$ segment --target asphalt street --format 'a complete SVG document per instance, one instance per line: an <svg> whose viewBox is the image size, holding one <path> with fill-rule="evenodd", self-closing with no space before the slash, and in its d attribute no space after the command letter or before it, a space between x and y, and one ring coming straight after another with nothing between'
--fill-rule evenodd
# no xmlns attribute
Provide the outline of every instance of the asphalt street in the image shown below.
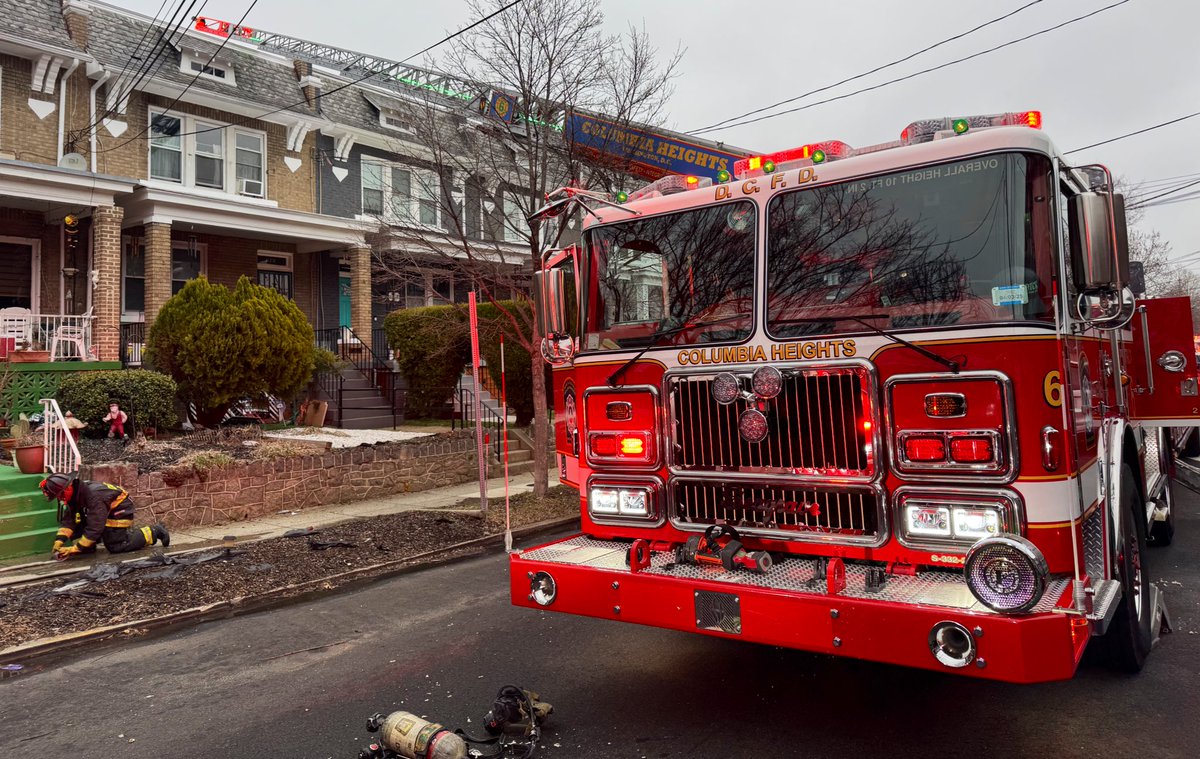
<svg viewBox="0 0 1200 759"><path fill-rule="evenodd" d="M617 623L514 608L507 603L506 559L498 554L382 581L359 591L244 617L217 621L151 639L134 638L0 681L0 757L147 758L203 757L352 758L368 739L363 723L373 712L403 708L476 733L498 687L512 683L539 690L556 708L538 757L830 757L834 756L1195 757L1200 744L1200 497L1181 488L1176 545L1150 552L1151 570L1165 589L1176 632L1164 637L1139 677L1114 674L1088 658L1072 681L1033 686L993 683Z"/></svg>

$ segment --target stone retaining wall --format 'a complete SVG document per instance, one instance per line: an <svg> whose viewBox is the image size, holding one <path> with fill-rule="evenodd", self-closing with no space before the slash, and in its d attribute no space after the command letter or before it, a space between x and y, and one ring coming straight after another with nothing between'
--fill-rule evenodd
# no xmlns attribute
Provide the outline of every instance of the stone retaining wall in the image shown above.
<svg viewBox="0 0 1200 759"><path fill-rule="evenodd" d="M284 510L367 499L464 483L478 478L474 438L470 432L456 432L420 440L336 449L310 455L233 464L200 472L160 471L140 474L135 464L85 465L81 473L84 478L117 484L127 489L137 505L137 523L161 521L171 528L211 525L254 518Z"/></svg>

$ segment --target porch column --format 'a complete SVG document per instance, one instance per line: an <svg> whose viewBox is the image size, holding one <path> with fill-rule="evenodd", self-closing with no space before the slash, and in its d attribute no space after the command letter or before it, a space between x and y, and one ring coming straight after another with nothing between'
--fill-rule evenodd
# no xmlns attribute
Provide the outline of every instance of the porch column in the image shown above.
<svg viewBox="0 0 1200 759"><path fill-rule="evenodd" d="M93 264L98 276L93 295L93 313L95 318L93 323L92 342L98 358L102 361L120 361L121 269L121 226L125 209L115 206L99 206L94 208L92 218L92 232Z"/></svg>
<svg viewBox="0 0 1200 759"><path fill-rule="evenodd" d="M170 222L148 222L144 226L145 260L145 298L144 311L147 328L153 323L160 309L172 294L172 269L171 226Z"/></svg>
<svg viewBox="0 0 1200 759"><path fill-rule="evenodd" d="M371 249L366 246L356 246L349 249L351 266L351 328L361 341L369 342L371 338L372 323L371 266Z"/></svg>

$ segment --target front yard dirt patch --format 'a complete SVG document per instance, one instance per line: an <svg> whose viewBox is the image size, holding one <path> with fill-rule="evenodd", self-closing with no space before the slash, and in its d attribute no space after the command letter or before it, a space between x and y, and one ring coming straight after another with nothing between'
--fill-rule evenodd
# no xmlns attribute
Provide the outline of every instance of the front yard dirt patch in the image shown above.
<svg viewBox="0 0 1200 759"><path fill-rule="evenodd" d="M233 558L185 566L174 578L152 576L163 573L164 567L139 569L108 582L93 582L63 593L49 592L78 580L78 576L0 592L0 650L42 638L159 616L203 605L260 594L281 587L330 577L356 569L412 556L503 531L504 511L502 499L498 507L492 502L486 519L477 513L450 511L415 511L356 520L298 537L272 539L235 546ZM517 527L578 514L578 492L559 486L540 501L527 492L513 498L512 524ZM322 589L331 589L351 579L334 580ZM118 557L131 560L148 556L149 552ZM313 547L325 543L348 543L320 549ZM465 501L463 509L478 505L476 501Z"/></svg>

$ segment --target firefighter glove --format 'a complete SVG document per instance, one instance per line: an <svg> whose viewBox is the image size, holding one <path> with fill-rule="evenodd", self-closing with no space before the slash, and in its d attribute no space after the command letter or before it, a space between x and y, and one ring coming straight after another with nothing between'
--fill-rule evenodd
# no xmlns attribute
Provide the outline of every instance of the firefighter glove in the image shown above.
<svg viewBox="0 0 1200 759"><path fill-rule="evenodd" d="M81 552L78 546L74 544L63 547L55 553L55 558L60 561L69 559L76 555L80 554Z"/></svg>

